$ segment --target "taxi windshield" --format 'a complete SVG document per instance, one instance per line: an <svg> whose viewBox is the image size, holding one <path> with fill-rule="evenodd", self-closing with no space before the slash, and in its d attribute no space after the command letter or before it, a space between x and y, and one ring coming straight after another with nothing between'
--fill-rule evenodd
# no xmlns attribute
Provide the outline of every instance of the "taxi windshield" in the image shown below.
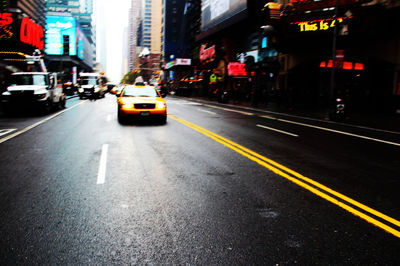
<svg viewBox="0 0 400 266"><path fill-rule="evenodd" d="M130 87L126 87L121 96L124 97L159 97L159 96L156 91L153 87L144 87L128 86Z"/></svg>

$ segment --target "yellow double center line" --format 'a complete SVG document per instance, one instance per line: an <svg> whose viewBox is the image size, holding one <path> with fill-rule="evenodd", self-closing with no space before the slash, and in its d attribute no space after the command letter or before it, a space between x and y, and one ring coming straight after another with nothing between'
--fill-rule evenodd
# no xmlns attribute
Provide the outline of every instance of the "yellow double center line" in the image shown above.
<svg viewBox="0 0 400 266"><path fill-rule="evenodd" d="M276 174L296 184L326 200L365 220L370 223L400 238L400 231L374 218L370 215L377 217L395 226L400 227L400 221L392 218L363 204L329 188L286 167L282 165L232 141L210 131L190 122L172 115L167 115L171 118L193 129L231 149L275 173Z"/></svg>

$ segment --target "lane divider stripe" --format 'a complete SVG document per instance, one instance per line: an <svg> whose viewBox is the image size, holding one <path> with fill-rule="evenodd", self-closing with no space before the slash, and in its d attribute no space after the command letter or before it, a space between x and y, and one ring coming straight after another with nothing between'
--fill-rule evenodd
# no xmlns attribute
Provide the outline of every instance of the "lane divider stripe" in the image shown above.
<svg viewBox="0 0 400 266"><path fill-rule="evenodd" d="M262 128L278 132L284 134L295 137L298 137L299 135L291 133L284 131L269 127L262 125L258 124L255 126Z"/></svg>
<svg viewBox="0 0 400 266"><path fill-rule="evenodd" d="M12 129L1 129L0 132L0 136L6 135L16 130L18 130L14 128Z"/></svg>
<svg viewBox="0 0 400 266"><path fill-rule="evenodd" d="M101 155L99 164L97 180L97 184L104 184L105 182L106 169L107 161L108 148L108 144L103 144L102 147Z"/></svg>
<svg viewBox="0 0 400 266"><path fill-rule="evenodd" d="M254 114L255 113L246 112L232 109L216 106L205 104L202 105L205 106L217 109L233 112L239 113L244 115L253 116Z"/></svg>
<svg viewBox="0 0 400 266"><path fill-rule="evenodd" d="M337 130L326 128L308 124L298 122L282 119L276 118L269 116L262 116L260 117L283 122L284 122L297 125L313 128L317 129L331 132L349 136L355 137L359 138L373 141L383 143L392 145L396 146L400 146L400 143L392 142L374 138L369 137L355 134Z"/></svg>
<svg viewBox="0 0 400 266"><path fill-rule="evenodd" d="M286 167L252 151L238 144L231 141L208 130L170 114L171 118L201 133L222 144L255 162L263 166L273 172L281 176L306 189L315 194L340 207L378 227L400 238L400 232L377 220L355 209L311 186L287 174L289 173L300 179L313 185L357 207L378 217L399 227L400 227L400 222L363 204L360 203L319 183L296 172Z"/></svg>

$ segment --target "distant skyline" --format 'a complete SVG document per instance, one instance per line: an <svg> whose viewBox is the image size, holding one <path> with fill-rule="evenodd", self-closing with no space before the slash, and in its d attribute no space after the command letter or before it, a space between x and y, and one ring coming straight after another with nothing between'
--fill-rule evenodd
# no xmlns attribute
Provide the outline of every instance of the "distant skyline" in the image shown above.
<svg viewBox="0 0 400 266"><path fill-rule="evenodd" d="M130 0L120 0L116 1L104 0L95 0L95 7L96 25L97 29L96 33L97 39L97 62L105 61L106 62L103 66L105 73L112 83L119 83L122 78L123 57L124 53L123 49L124 47L123 42L125 39L123 35L124 33L124 29L128 24L128 14L130 6Z"/></svg>

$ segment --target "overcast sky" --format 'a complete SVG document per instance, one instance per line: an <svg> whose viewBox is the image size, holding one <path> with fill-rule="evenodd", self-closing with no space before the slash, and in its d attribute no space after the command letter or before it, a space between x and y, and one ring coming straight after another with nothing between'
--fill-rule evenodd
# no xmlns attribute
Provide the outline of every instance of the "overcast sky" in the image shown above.
<svg viewBox="0 0 400 266"><path fill-rule="evenodd" d="M121 73L122 69L122 61L123 33L124 27L127 27L128 23L128 14L131 0L95 0L95 10L97 25L97 27L105 25L106 33L107 59L107 65L104 66L107 77L114 83L119 83L122 77ZM97 28L97 59L98 61L102 53L104 53L104 49L101 45L101 29ZM105 12L105 17L101 16L98 11L100 10L100 5L103 5Z"/></svg>

